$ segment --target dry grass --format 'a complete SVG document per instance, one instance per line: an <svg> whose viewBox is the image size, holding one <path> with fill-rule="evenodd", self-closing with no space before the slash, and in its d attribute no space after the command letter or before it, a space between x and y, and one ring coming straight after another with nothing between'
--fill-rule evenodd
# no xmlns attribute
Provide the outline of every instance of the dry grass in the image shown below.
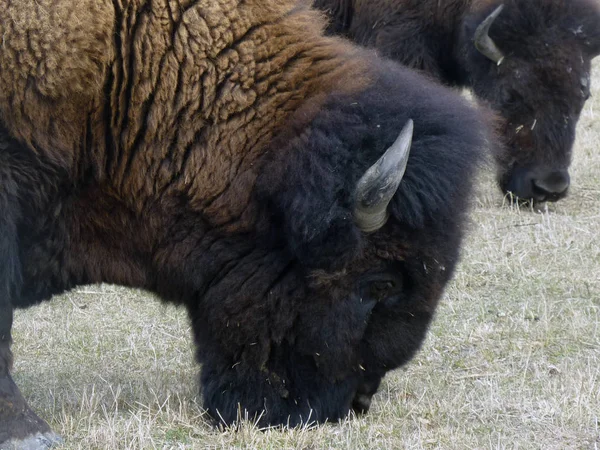
<svg viewBox="0 0 600 450"><path fill-rule="evenodd" d="M349 419L342 424L322 426L312 430L258 431L250 423L237 432L219 432L208 427L197 397L197 368L193 362L189 325L183 311L161 305L145 293L108 286L92 286L62 296L45 305L17 313L15 328L16 380L34 408L66 439L65 448L105 449L148 448L347 449L374 448L513 449L600 449L600 146L600 63L596 63L594 78L595 96L588 102L580 122L572 176L573 184L571 196L540 214L503 205L489 174L483 177L462 264L445 297L423 350L407 368L388 375L367 417Z"/></svg>

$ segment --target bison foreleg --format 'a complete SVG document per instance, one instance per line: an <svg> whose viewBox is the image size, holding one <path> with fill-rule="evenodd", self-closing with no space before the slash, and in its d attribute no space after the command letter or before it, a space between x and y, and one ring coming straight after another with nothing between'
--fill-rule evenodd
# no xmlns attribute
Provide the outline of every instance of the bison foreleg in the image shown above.
<svg viewBox="0 0 600 450"><path fill-rule="evenodd" d="M19 171L12 153L11 143L4 139L0 128L0 450L9 449L47 449L59 438L52 433L48 425L30 409L10 375L12 363L12 353L10 348L13 317L13 299L21 293L21 266L18 247L17 230L20 213L18 193L19 180L16 175Z"/></svg>

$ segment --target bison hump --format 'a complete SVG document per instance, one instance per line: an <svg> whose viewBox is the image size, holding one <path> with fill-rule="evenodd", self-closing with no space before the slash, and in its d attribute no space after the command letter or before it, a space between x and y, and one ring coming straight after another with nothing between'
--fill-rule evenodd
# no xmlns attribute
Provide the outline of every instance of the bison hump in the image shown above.
<svg viewBox="0 0 600 450"><path fill-rule="evenodd" d="M26 87L49 99L57 99L75 94L97 92L101 87L104 71L111 56L111 43L114 25L114 9L111 2L92 0L24 0L20 1L0 0L0 36L2 40L0 48L1 91L14 94L20 92L24 92Z"/></svg>

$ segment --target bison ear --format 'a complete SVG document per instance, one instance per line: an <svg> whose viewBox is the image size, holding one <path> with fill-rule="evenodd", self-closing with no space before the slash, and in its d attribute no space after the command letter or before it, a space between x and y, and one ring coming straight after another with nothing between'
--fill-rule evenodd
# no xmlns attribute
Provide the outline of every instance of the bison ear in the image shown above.
<svg viewBox="0 0 600 450"><path fill-rule="evenodd" d="M352 181L339 176L345 169L339 161L328 159L337 154L331 151L317 152L315 143L297 142L291 141L284 144L288 148L275 151L266 163L257 181L258 202L267 207L269 226L279 239L283 237L284 243L299 261L309 269L340 270L362 250L363 237L353 219L352 190L354 186Z"/></svg>
<svg viewBox="0 0 600 450"><path fill-rule="evenodd" d="M568 35L578 41L585 56L591 59L600 55L600 20L600 3L596 0L584 1L574 2L572 7L576 9L563 18L564 22L563 26Z"/></svg>
<svg viewBox="0 0 600 450"><path fill-rule="evenodd" d="M600 55L600 27L596 29L590 25L577 22L568 25L568 30L579 43L583 53L588 58L592 59ZM600 20L599 16L597 20Z"/></svg>
<svg viewBox="0 0 600 450"><path fill-rule="evenodd" d="M358 229L354 223L352 213L340 205L332 197L329 209L315 203L305 202L305 209L296 211L290 210L285 225L285 231L288 245L302 264L309 269L321 269L329 271L341 270L358 255L362 247L362 238ZM303 203L304 199L298 198L290 204Z"/></svg>

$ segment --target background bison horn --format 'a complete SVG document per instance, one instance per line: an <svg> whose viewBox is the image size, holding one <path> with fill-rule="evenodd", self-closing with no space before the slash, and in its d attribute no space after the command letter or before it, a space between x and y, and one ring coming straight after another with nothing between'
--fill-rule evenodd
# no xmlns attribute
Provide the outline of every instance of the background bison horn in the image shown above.
<svg viewBox="0 0 600 450"><path fill-rule="evenodd" d="M374 232L383 226L387 220L388 216L387 208L389 203L397 190L402 179L407 165L413 134L413 121L409 119L395 142L389 147L381 158L367 170L357 184L356 191L356 202L354 212L354 219L358 227L365 232Z"/></svg>
<svg viewBox="0 0 600 450"><path fill-rule="evenodd" d="M489 30L494 21L501 12L504 6L502 3L487 17L482 22L477 28L474 35L474 43L477 50L482 54L499 65L503 62L504 56L493 41L489 36Z"/></svg>

